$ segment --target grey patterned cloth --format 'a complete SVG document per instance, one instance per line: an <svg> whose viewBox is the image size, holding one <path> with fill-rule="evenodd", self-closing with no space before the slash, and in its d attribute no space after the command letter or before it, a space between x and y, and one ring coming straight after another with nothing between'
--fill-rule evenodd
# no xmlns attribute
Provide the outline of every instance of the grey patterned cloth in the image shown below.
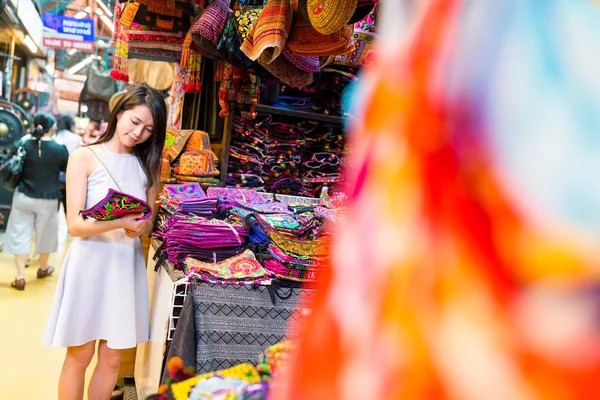
<svg viewBox="0 0 600 400"><path fill-rule="evenodd" d="M197 374L224 369L246 362L256 364L260 353L267 347L286 339L293 338L297 333L297 324L293 323L301 318L302 310L309 307L314 290L295 288L283 288L264 286L224 285L198 282L193 287L187 298L172 342L170 346L167 359L173 356L180 356L187 365L192 365L191 343L195 343L195 364ZM193 318L190 318L190 303L193 308ZM194 336L191 336L190 324L194 327ZM163 373L163 381L167 377Z"/></svg>

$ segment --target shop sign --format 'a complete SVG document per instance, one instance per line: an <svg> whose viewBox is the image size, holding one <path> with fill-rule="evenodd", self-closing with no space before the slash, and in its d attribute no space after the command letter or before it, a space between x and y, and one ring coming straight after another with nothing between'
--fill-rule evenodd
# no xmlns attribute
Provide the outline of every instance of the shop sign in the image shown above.
<svg viewBox="0 0 600 400"><path fill-rule="evenodd" d="M94 33L95 28L93 19L78 19L61 15L44 13L42 17L44 26L44 46L52 48L67 49L76 49L82 51L86 51L93 52L95 36Z"/></svg>

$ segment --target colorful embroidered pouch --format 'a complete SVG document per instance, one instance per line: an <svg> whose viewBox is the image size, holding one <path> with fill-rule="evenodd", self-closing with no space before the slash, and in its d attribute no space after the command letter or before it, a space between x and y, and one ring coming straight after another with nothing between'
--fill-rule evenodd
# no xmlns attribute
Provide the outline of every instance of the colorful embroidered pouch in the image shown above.
<svg viewBox="0 0 600 400"><path fill-rule="evenodd" d="M139 220L144 220L152 216L152 209L145 201L122 192L117 191L113 189L109 189L108 193L105 198L92 207L79 212L85 218L91 218L102 221L114 220L129 214L142 213L145 215Z"/></svg>
<svg viewBox="0 0 600 400"><path fill-rule="evenodd" d="M270 274L260 264L251 250L246 250L241 254L218 263L207 263L191 258L186 258L184 270L187 275L195 273L207 273L218 279L225 279L244 280L250 278L254 279L261 278L267 278Z"/></svg>

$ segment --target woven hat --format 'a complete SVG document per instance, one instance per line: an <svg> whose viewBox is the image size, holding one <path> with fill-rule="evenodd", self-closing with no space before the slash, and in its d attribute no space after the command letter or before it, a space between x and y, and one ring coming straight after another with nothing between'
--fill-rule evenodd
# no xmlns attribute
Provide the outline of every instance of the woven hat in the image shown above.
<svg viewBox="0 0 600 400"><path fill-rule="evenodd" d="M308 17L310 22L317 32L327 35L337 32L343 27L348 24L355 12L357 7L357 0L307 0Z"/></svg>
<svg viewBox="0 0 600 400"><path fill-rule="evenodd" d="M145 61L144 72L145 83L152 88L161 91L169 89L171 87L174 78L172 65L162 61Z"/></svg>
<svg viewBox="0 0 600 400"><path fill-rule="evenodd" d="M319 72L321 69L320 60L318 56L301 56L291 51L289 47L285 47L282 54L285 58L298 68L303 71L313 73Z"/></svg>
<svg viewBox="0 0 600 400"><path fill-rule="evenodd" d="M295 18L287 44L290 50L299 55L306 56L334 56L343 55L351 53L354 49L352 42L353 27L349 25L343 26L341 30L329 35L325 35L318 32L312 27L311 23L301 18Z"/></svg>
<svg viewBox="0 0 600 400"><path fill-rule="evenodd" d="M144 74L144 61L137 59L131 59L131 58L126 61L127 65L127 73L129 76L129 80L136 83L144 83L145 79Z"/></svg>
<svg viewBox="0 0 600 400"><path fill-rule="evenodd" d="M279 57L269 64L264 63L259 59L259 63L270 73L291 87L296 88L302 88L311 84L314 79L313 74L309 72L303 71L290 62L286 57Z"/></svg>
<svg viewBox="0 0 600 400"><path fill-rule="evenodd" d="M108 103L109 107L109 111L112 112L118 101L122 98L125 93L127 93L127 90L126 90L115 93L112 97L111 97Z"/></svg>
<svg viewBox="0 0 600 400"><path fill-rule="evenodd" d="M289 0L269 0L264 7L259 17L252 26L248 34L241 45L240 49L250 60L255 61L260 58L262 62L267 64L278 58L282 51L288 38L292 26L293 16L292 7Z"/></svg>

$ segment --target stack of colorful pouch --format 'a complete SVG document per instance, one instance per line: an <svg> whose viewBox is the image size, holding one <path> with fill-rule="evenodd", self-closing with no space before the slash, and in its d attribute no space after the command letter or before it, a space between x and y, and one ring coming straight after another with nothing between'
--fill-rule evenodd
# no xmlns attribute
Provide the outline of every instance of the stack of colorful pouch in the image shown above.
<svg viewBox="0 0 600 400"><path fill-rule="evenodd" d="M220 262L213 263L203 262L190 257L185 260L184 273L189 277L194 277L203 281L211 283L228 284L252 284L269 285L271 281L269 274L257 260L255 255L251 250L247 250L238 255L224 260Z"/></svg>
<svg viewBox="0 0 600 400"><path fill-rule="evenodd" d="M159 205L171 213L187 213L202 216L210 216L217 212L218 204L218 199L215 197L208 197L204 192L198 183L191 183L183 185L166 185L159 196Z"/></svg>
<svg viewBox="0 0 600 400"><path fill-rule="evenodd" d="M221 261L241 253L246 249L248 241L248 230L244 225L231 224L225 221L192 217L176 214L168 219L164 236L164 250L167 254L169 261L176 263L184 260L189 257L208 262Z"/></svg>

